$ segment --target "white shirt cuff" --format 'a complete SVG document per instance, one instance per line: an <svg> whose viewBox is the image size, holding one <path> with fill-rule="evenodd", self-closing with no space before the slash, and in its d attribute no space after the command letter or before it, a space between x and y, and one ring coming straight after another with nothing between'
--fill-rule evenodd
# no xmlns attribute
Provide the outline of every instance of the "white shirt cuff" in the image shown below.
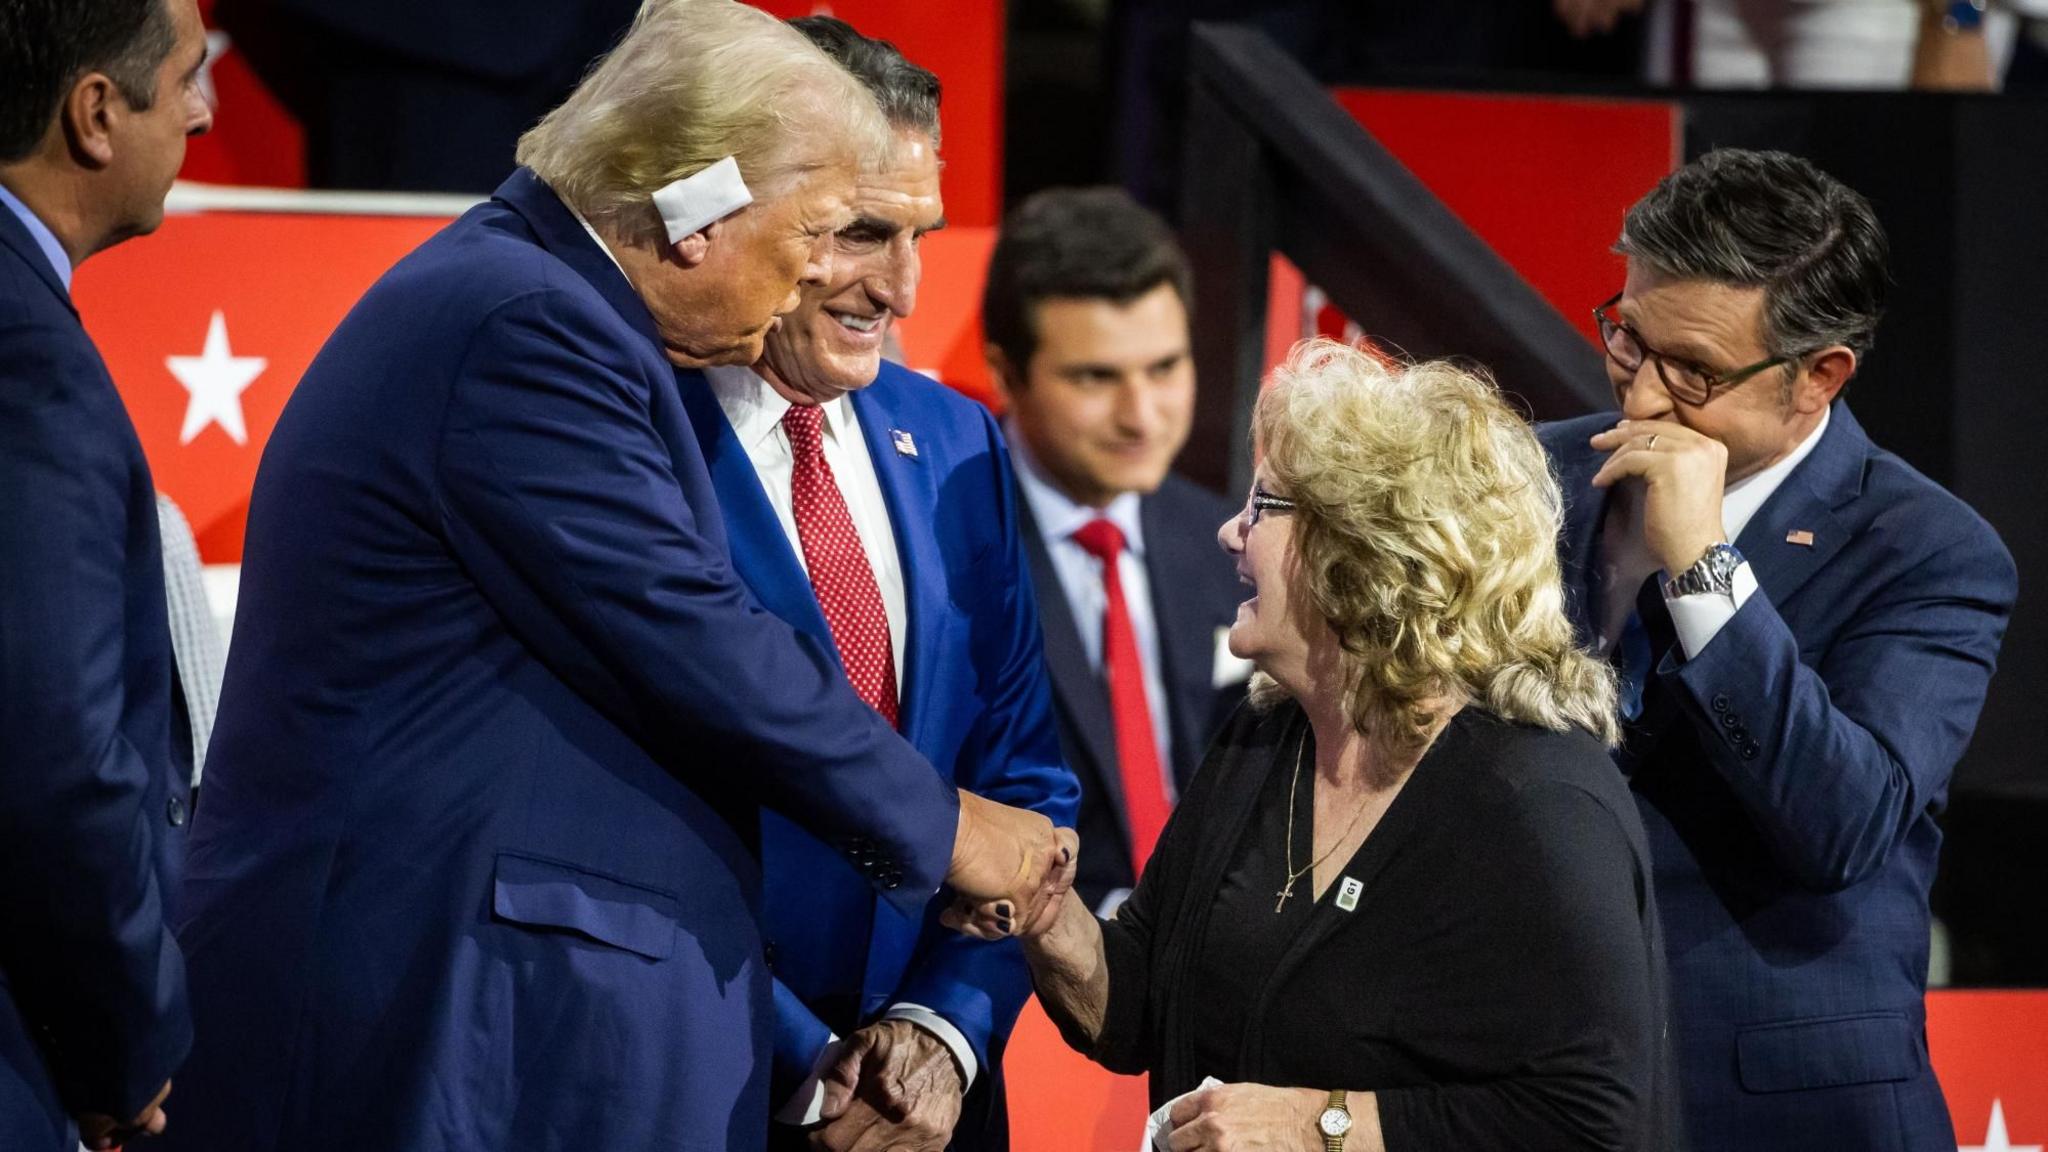
<svg viewBox="0 0 2048 1152"><path fill-rule="evenodd" d="M1687 659L1696 658L1759 587L1748 561L1744 561L1733 571L1730 593L1704 592L1673 598L1667 594L1665 600L1679 645Z"/></svg>
<svg viewBox="0 0 2048 1152"><path fill-rule="evenodd" d="M773 1115L776 1122L788 1125L806 1126L820 1122L824 1093L823 1077L840 1055L843 1043L835 1033L820 1050L815 1058L810 1073L794 1093Z"/></svg>
<svg viewBox="0 0 2048 1152"><path fill-rule="evenodd" d="M978 1072L978 1063L971 1045L957 1027L926 1007L909 1003L898 1003L890 1007L884 1014L883 1019L907 1021L930 1032L948 1048L958 1063L962 1078L962 1094L972 1087Z"/></svg>
<svg viewBox="0 0 2048 1152"><path fill-rule="evenodd" d="M1117 888L1108 892L1095 910L1095 914L1098 918L1106 920L1113 919L1121 906L1133 892L1131 888Z"/></svg>

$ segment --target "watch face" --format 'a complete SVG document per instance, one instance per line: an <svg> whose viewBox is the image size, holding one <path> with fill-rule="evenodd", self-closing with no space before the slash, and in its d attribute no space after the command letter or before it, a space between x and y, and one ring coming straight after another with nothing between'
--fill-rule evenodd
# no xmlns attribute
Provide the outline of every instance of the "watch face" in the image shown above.
<svg viewBox="0 0 2048 1152"><path fill-rule="evenodd" d="M1352 1125L1352 1118L1346 1109L1332 1107L1325 1110L1319 1118L1318 1125L1321 1132L1328 1136L1341 1136L1346 1134Z"/></svg>

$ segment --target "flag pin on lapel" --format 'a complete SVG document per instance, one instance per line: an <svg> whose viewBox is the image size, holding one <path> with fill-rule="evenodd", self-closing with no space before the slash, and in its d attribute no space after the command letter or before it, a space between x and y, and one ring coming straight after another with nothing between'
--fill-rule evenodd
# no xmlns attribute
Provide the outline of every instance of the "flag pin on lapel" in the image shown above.
<svg viewBox="0 0 2048 1152"><path fill-rule="evenodd" d="M1786 542L1790 544L1807 547L1813 546L1815 539L1813 531L1798 529L1787 532Z"/></svg>
<svg viewBox="0 0 2048 1152"><path fill-rule="evenodd" d="M895 450L901 455L913 458L918 458L918 450L911 434L899 429L890 429L890 438Z"/></svg>

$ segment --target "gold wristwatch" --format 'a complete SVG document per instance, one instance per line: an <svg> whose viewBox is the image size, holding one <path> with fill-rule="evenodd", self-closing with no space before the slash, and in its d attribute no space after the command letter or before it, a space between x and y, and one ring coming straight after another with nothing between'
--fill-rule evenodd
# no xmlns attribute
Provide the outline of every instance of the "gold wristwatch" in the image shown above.
<svg viewBox="0 0 2048 1152"><path fill-rule="evenodd" d="M1353 1123L1346 1102L1347 1091L1339 1089L1330 1092L1327 1106L1318 1117L1317 1126L1324 1139L1325 1152L1342 1152L1345 1139Z"/></svg>

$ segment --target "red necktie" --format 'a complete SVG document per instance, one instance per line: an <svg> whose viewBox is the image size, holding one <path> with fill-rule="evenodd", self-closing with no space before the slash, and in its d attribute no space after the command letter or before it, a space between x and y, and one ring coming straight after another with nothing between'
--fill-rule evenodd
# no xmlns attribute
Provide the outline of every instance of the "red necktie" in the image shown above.
<svg viewBox="0 0 2048 1152"><path fill-rule="evenodd" d="M1118 560L1126 544L1121 530L1109 519L1095 519L1072 534L1077 544L1101 561L1106 605L1103 624L1103 666L1108 684L1120 777L1132 845L1134 873L1141 873L1166 822L1169 809L1147 695L1142 660L1121 585Z"/></svg>
<svg viewBox="0 0 2048 1152"><path fill-rule="evenodd" d="M792 491L794 514L809 580L830 629L846 673L857 694L894 727L898 722L899 704L889 623L874 573L822 448L822 411L815 405L792 405L782 420L793 454Z"/></svg>

